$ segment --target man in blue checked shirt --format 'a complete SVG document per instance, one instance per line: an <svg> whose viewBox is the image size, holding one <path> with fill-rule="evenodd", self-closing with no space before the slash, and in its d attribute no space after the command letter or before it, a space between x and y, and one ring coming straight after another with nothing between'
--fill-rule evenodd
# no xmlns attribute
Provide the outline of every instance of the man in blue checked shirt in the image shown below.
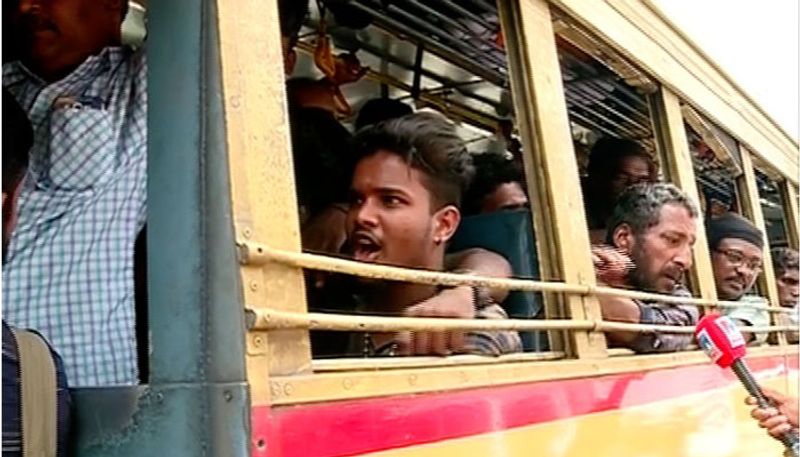
<svg viewBox="0 0 800 457"><path fill-rule="evenodd" d="M143 54L120 44L120 27L128 6L124 0L21 0L9 18L20 60L3 65L3 84L27 112L35 130L28 174L20 192L17 229L12 237L3 274L4 319L15 326L38 329L63 357L72 386L87 386L132 384L137 382L136 345L134 329L133 258L134 240L145 222L146 210L147 113L146 62Z"/></svg>

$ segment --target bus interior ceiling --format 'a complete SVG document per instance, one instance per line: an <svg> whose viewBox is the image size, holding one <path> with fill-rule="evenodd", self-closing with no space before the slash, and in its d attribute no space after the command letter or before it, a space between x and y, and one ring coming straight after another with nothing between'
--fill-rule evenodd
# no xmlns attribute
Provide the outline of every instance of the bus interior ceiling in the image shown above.
<svg viewBox="0 0 800 457"><path fill-rule="evenodd" d="M652 120L647 97L657 90L657 83L600 40L587 32L564 15L554 10L554 27L565 92L565 96L579 162L582 170L587 160L584 152L600 137L618 137L639 141L650 153L658 163Z"/></svg>
<svg viewBox="0 0 800 457"><path fill-rule="evenodd" d="M342 7L331 1L325 12L326 28L336 52L355 52L363 65L370 68L366 78L341 88L355 114L367 99L384 96L414 104L418 109L428 107L444 113L459 124L461 134L473 152L486 152L502 120L514 121L514 108L512 102L506 57L496 4L492 1L465 1L443 0L432 2L416 0L396 0L389 3L373 0L353 0ZM647 95L655 91L657 84L612 50L557 13L554 20L566 98L574 139L579 151L579 163L586 163L581 151L601 136L614 136L638 140L657 158ZM294 76L320 77L313 59L321 12L312 1L311 13L301 33L298 48L302 52ZM353 121L354 115L342 120L347 124Z"/></svg>

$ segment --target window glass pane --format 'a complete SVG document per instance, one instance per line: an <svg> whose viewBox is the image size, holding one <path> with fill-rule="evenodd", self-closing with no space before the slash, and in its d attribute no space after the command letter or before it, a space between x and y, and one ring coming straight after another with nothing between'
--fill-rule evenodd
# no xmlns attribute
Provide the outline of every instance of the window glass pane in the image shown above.
<svg viewBox="0 0 800 457"><path fill-rule="evenodd" d="M765 226L769 243L771 248L782 247L788 247L785 216L785 208L778 184L772 177L763 171L757 168L755 171L761 206L765 221Z"/></svg>
<svg viewBox="0 0 800 457"><path fill-rule="evenodd" d="M658 180L658 168L652 122L647 95L655 90L656 84L602 42L565 17L557 14L555 24L560 62L574 144L581 175L586 214L592 243L604 243L606 224L618 195L626 186L638 182Z"/></svg>
<svg viewBox="0 0 800 457"><path fill-rule="evenodd" d="M740 213L740 207L736 184L736 179L741 173L739 162L737 143L732 137L698 114L688 106L684 105L683 110L688 141L697 182L701 208L706 219L720 216L727 212L733 212Z"/></svg>

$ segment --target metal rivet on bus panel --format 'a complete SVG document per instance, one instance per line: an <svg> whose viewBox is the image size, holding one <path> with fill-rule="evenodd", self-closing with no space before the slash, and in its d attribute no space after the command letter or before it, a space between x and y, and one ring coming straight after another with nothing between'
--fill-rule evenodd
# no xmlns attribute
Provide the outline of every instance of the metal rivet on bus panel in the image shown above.
<svg viewBox="0 0 800 457"><path fill-rule="evenodd" d="M408 377L408 381L410 385L416 385L417 381L417 375L411 375Z"/></svg>
<svg viewBox="0 0 800 457"><path fill-rule="evenodd" d="M163 393L158 393L155 395L155 399L158 404L163 403L164 399L164 397Z"/></svg>
<svg viewBox="0 0 800 457"><path fill-rule="evenodd" d="M254 336L253 340L253 344L257 347L258 347L262 346L263 342L263 338L260 336Z"/></svg>
<svg viewBox="0 0 800 457"><path fill-rule="evenodd" d="M226 402L231 402L233 398L233 394L229 391L226 390L224 393L224 398Z"/></svg>
<svg viewBox="0 0 800 457"><path fill-rule="evenodd" d="M270 386L271 395L274 399L281 396L281 389L280 384L276 382L272 382Z"/></svg>
<svg viewBox="0 0 800 457"><path fill-rule="evenodd" d="M293 387L290 383L286 383L284 386L283 391L286 396L291 396L293 392Z"/></svg>
<svg viewBox="0 0 800 457"><path fill-rule="evenodd" d="M353 386L353 382L351 379L347 378L348 379L344 379L343 384L344 389L346 390L350 390Z"/></svg>
<svg viewBox="0 0 800 457"><path fill-rule="evenodd" d="M241 102L241 97L237 95L235 96L231 96L230 99L231 106L234 108L238 108L240 106Z"/></svg>
<svg viewBox="0 0 800 457"><path fill-rule="evenodd" d="M251 280L253 281L250 281L249 286L252 291L256 291L258 288L258 284L255 280Z"/></svg>
<svg viewBox="0 0 800 457"><path fill-rule="evenodd" d="M244 228L243 229L243 236L246 238L250 238L252 234L252 232L251 228L247 227L246 227Z"/></svg>

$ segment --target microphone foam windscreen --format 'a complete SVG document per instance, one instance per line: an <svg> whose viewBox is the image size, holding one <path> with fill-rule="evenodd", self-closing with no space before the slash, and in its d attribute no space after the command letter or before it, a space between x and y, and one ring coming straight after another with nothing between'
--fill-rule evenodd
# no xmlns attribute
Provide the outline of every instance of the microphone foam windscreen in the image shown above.
<svg viewBox="0 0 800 457"><path fill-rule="evenodd" d="M728 368L736 360L745 355L745 340L735 324L730 318L716 314L708 314L699 321L696 328L695 334L698 344L714 363L723 368Z"/></svg>

